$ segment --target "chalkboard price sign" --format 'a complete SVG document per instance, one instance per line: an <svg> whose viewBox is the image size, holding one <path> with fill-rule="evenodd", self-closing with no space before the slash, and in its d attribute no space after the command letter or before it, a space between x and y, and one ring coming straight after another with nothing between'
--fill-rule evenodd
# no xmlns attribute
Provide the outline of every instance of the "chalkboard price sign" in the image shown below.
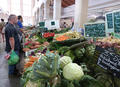
<svg viewBox="0 0 120 87"><path fill-rule="evenodd" d="M107 14L106 17L107 21L106 19L107 23L107 29L109 29L113 28L113 14L111 13L109 14Z"/></svg>
<svg viewBox="0 0 120 87"><path fill-rule="evenodd" d="M114 29L115 33L120 33L120 12L115 12L114 15L114 28L115 30Z"/></svg>
<svg viewBox="0 0 120 87"><path fill-rule="evenodd" d="M98 63L97 64L101 67L106 70L108 70L112 72L114 76L116 76L120 78L120 55L115 54L113 49L111 48L107 48L109 49L104 49L104 52L101 53L98 59ZM102 51L103 51L103 50L102 49Z"/></svg>
<svg viewBox="0 0 120 87"><path fill-rule="evenodd" d="M97 23L93 24L86 24L84 25L85 31L85 36L88 37L105 37L106 36L105 29L105 23Z"/></svg>

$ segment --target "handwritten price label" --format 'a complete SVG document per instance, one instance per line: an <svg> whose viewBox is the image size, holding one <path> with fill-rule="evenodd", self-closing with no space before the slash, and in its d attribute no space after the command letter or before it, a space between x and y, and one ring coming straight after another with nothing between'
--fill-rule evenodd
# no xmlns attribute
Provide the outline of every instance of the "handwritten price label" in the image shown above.
<svg viewBox="0 0 120 87"><path fill-rule="evenodd" d="M114 76L120 77L120 55L117 55L112 48L107 48L109 49L104 49L104 50L99 56L97 64L104 69L112 72Z"/></svg>

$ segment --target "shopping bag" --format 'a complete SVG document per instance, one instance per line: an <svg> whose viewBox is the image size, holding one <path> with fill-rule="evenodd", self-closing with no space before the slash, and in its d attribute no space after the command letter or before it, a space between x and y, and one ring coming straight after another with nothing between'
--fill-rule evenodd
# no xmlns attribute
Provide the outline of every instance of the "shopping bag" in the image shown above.
<svg viewBox="0 0 120 87"><path fill-rule="evenodd" d="M19 56L14 52L16 51L12 51L12 52L9 59L8 60L8 65L12 65L17 64L19 60Z"/></svg>

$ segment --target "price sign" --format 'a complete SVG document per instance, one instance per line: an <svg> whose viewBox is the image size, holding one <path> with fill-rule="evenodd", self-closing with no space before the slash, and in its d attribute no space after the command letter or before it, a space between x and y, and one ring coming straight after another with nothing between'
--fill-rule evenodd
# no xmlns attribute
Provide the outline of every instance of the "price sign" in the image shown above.
<svg viewBox="0 0 120 87"><path fill-rule="evenodd" d="M116 76L120 78L120 55L118 55L116 54L114 49L112 48L106 48L108 49L100 48L102 49L101 52L102 52L99 56L97 64L104 69L112 72L114 76Z"/></svg>
<svg viewBox="0 0 120 87"><path fill-rule="evenodd" d="M85 36L88 37L105 37L106 36L105 27L105 23L96 23L92 24L86 24L84 25L85 31Z"/></svg>

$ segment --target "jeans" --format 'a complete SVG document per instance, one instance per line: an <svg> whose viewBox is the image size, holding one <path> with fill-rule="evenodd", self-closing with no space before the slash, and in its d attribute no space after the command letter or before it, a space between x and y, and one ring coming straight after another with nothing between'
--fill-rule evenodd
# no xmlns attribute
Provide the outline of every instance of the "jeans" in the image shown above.
<svg viewBox="0 0 120 87"><path fill-rule="evenodd" d="M9 65L9 75L14 74L15 73L16 65L17 64L13 65ZM19 51L15 51L16 54L19 55Z"/></svg>

